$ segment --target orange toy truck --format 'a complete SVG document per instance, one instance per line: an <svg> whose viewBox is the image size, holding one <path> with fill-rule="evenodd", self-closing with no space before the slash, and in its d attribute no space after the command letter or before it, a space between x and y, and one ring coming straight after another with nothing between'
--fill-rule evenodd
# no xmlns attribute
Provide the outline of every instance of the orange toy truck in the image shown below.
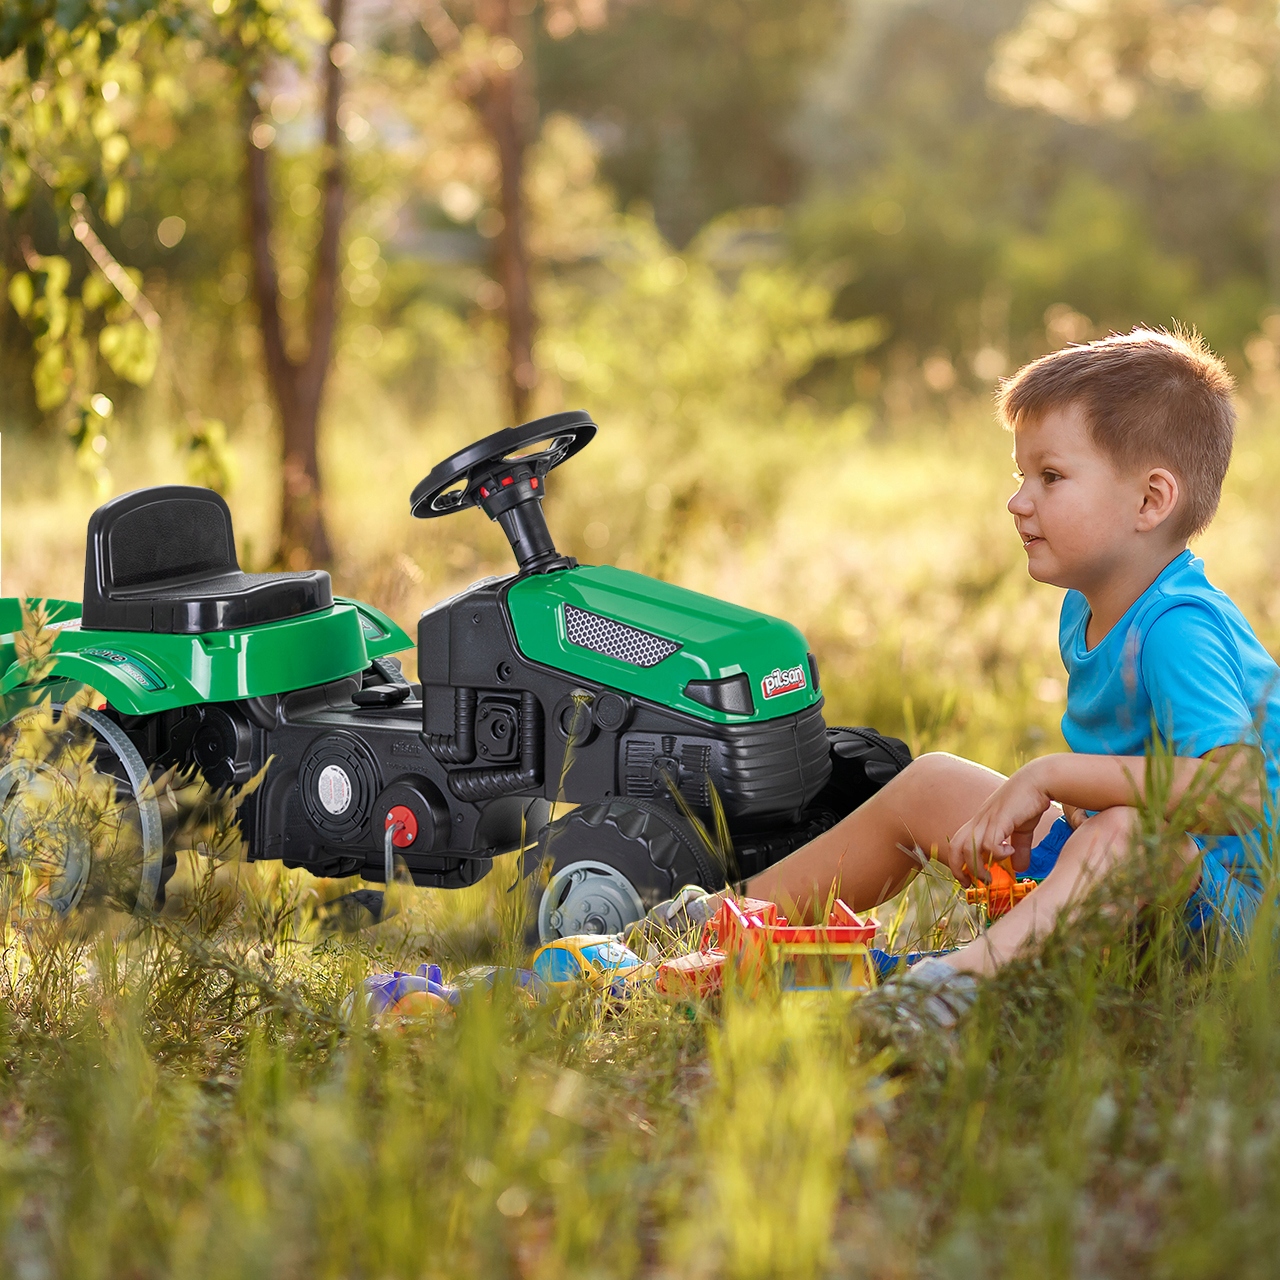
<svg viewBox="0 0 1280 1280"><path fill-rule="evenodd" d="M659 965L656 982L658 991L675 997L708 996L721 992L726 966L731 964L739 980L752 988L774 974L783 992L867 990L876 986L876 969L868 949L876 930L875 922L862 920L841 900L837 899L824 925L792 925L773 902L748 898L727 898L703 931L699 949Z"/></svg>

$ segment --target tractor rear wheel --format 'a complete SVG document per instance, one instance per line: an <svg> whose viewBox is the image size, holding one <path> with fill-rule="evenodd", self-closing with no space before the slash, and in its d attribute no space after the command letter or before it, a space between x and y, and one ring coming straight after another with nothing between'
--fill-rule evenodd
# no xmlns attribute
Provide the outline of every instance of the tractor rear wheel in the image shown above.
<svg viewBox="0 0 1280 1280"><path fill-rule="evenodd" d="M55 711L56 720L37 707L4 726L9 747L0 765L0 848L10 874L21 874L37 903L60 915L82 905L106 905L144 915L156 909L164 858L164 834L160 806L145 762L121 727L99 711L82 709L73 717Z"/></svg>
<svg viewBox="0 0 1280 1280"><path fill-rule="evenodd" d="M724 873L704 838L675 809L644 799L612 799L582 806L548 825L541 833L532 864L547 880L537 900L537 934L542 943L581 933L617 933L627 928L660 901L670 897L684 885L694 883L713 890L724 886Z"/></svg>

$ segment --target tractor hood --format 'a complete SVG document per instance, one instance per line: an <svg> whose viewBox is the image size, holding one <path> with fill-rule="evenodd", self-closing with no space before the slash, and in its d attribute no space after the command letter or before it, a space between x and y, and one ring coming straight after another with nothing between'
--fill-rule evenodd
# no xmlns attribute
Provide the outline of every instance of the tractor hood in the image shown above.
<svg viewBox="0 0 1280 1280"><path fill-rule="evenodd" d="M529 660L709 721L728 723L767 720L796 713L820 701L816 666L802 633L788 622L635 573L607 566L583 567L515 579L506 596L518 647Z"/></svg>

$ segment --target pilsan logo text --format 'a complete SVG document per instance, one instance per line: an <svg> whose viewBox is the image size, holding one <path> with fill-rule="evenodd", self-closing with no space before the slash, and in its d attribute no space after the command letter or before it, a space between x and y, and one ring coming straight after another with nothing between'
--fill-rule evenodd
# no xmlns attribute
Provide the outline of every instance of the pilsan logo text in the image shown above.
<svg viewBox="0 0 1280 1280"><path fill-rule="evenodd" d="M806 688L807 684L805 671L800 665L786 670L776 668L762 679L761 685L764 698L768 699Z"/></svg>

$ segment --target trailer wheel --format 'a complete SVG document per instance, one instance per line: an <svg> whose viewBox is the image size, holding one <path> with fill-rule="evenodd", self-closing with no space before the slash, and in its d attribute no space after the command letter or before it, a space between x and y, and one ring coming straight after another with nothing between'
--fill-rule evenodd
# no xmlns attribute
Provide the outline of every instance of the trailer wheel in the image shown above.
<svg viewBox="0 0 1280 1280"><path fill-rule="evenodd" d="M659 803L637 799L612 799L582 806L543 828L531 866L548 878L537 900L537 933L542 944L575 933L619 933L685 884L696 883L713 890L724 886L724 873L702 838L678 812Z"/></svg>

